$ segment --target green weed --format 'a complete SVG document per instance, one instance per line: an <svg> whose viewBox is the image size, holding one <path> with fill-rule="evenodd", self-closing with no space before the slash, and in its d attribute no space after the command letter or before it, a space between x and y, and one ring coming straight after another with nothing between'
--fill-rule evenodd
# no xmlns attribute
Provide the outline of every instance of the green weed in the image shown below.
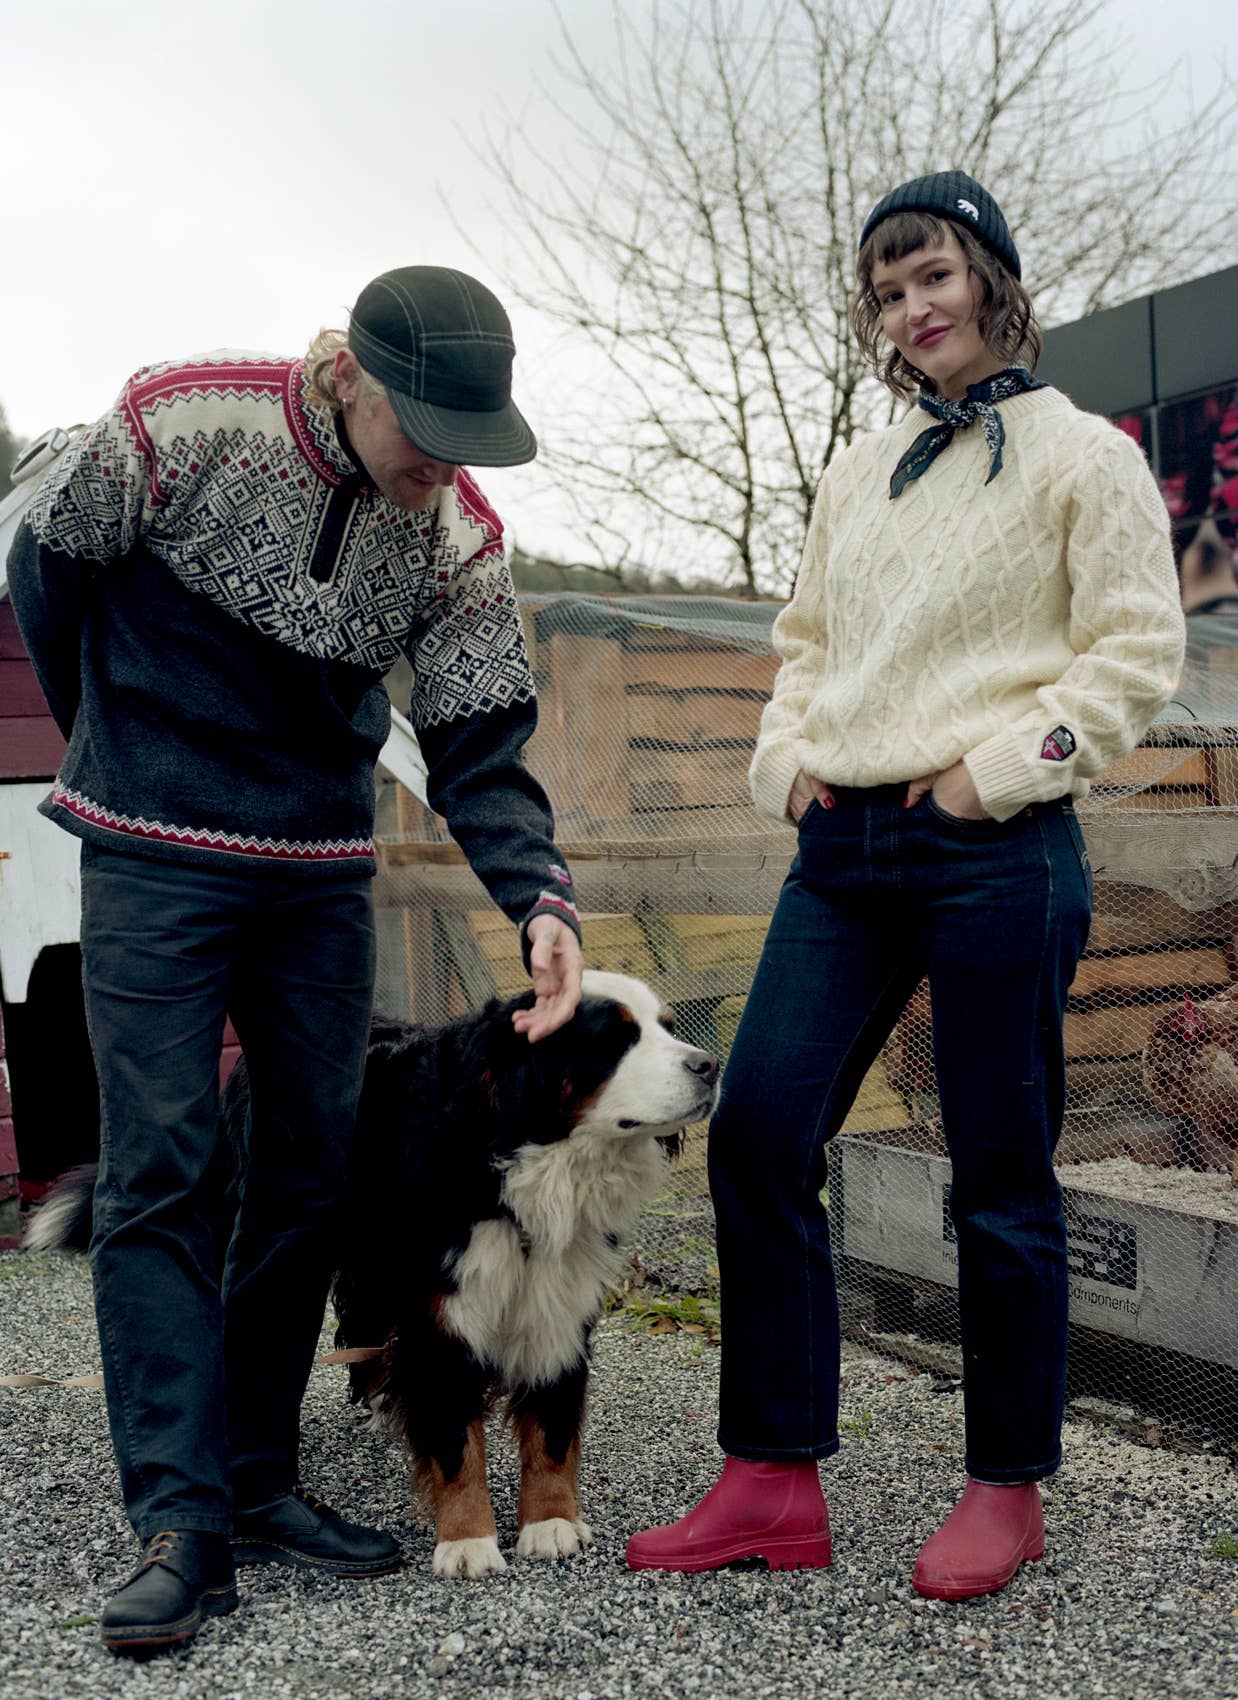
<svg viewBox="0 0 1238 1700"><path fill-rule="evenodd" d="M615 1309L627 1318L631 1329L660 1334L681 1332L702 1338L710 1343L716 1342L720 1336L721 1323L719 1302L716 1295L688 1293L652 1293L645 1289L635 1289L619 1295Z"/></svg>
<svg viewBox="0 0 1238 1700"><path fill-rule="evenodd" d="M867 1438L871 1431L873 1423L872 1411L862 1408L854 1419L845 1419L839 1425L842 1430L852 1434L861 1439Z"/></svg>

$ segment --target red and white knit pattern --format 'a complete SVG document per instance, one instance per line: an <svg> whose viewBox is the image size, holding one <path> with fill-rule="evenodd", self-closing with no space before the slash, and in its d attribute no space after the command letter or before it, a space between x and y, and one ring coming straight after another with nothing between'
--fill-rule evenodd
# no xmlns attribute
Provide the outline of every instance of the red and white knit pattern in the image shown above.
<svg viewBox="0 0 1238 1700"><path fill-rule="evenodd" d="M424 727L532 699L533 686L499 521L468 472L441 495L437 510L407 513L367 486L358 497L331 573L316 578L310 570L330 496L355 469L342 449L329 411L306 403L304 363L226 352L144 369L128 382L114 410L80 435L56 465L29 510L29 522L41 544L103 565L142 543L189 587L237 619L300 653L384 673L406 652L415 666L414 721Z"/></svg>
<svg viewBox="0 0 1238 1700"><path fill-rule="evenodd" d="M82 793L54 785L50 800L86 823L128 837L163 842L188 848L230 853L247 857L304 862L330 862L369 861L374 853L372 839L301 841L241 835L220 829L177 825L116 812L92 801Z"/></svg>

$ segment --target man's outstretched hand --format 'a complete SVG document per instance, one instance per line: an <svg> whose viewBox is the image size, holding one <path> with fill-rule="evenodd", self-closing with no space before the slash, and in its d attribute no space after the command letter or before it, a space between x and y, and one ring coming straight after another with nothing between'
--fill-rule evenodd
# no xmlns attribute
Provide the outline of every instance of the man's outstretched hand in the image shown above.
<svg viewBox="0 0 1238 1700"><path fill-rule="evenodd" d="M534 1043L554 1032L571 1018L580 999L583 959L580 944L571 928L553 915L539 914L529 924L527 930L531 943L530 968L536 1003L532 1009L514 1011L512 1018L515 1029Z"/></svg>

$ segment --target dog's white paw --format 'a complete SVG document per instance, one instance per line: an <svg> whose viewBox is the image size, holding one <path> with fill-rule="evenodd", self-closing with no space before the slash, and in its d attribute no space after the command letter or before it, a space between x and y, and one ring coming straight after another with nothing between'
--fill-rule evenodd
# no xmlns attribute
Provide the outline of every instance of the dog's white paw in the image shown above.
<svg viewBox="0 0 1238 1700"><path fill-rule="evenodd" d="M504 1571L507 1567L495 1537L475 1537L451 1541L442 1541L436 1545L432 1566L434 1575L441 1578L460 1578L475 1579Z"/></svg>
<svg viewBox="0 0 1238 1700"><path fill-rule="evenodd" d="M574 1555L593 1540L592 1528L581 1521L572 1521L562 1518L553 1518L542 1521L529 1523L519 1533L517 1551L520 1556L555 1559Z"/></svg>

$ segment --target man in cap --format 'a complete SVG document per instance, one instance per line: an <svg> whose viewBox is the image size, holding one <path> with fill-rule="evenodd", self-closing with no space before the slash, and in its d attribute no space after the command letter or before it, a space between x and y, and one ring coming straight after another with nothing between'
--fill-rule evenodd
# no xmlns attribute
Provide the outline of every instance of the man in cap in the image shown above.
<svg viewBox="0 0 1238 1700"><path fill-rule="evenodd" d="M119 1653L177 1644L236 1601L233 1559L264 1557L344 1576L374 1576L400 1563L394 1539L346 1522L297 1484L298 1412L323 1314L331 1240L364 1065L373 990L374 764L390 727L384 676L403 655L413 664L411 715L429 769L428 793L495 901L517 925L537 1001L516 1023L535 1042L571 1017L580 989L579 921L548 803L520 759L536 717L535 696L499 522L465 467L532 460L536 440L511 400L512 332L502 305L477 280L455 270L416 266L385 273L362 290L347 333L322 332L304 361L223 352L140 370L109 413L75 439L41 486L9 555L9 587L28 650L69 749L42 813L82 839L82 972L101 1100L101 1153L91 1253L109 1420L127 1512L144 1549L142 1565L104 1609L103 1642ZM253 1109L236 1225L220 1276L216 1080L227 1013L247 1054Z"/></svg>

